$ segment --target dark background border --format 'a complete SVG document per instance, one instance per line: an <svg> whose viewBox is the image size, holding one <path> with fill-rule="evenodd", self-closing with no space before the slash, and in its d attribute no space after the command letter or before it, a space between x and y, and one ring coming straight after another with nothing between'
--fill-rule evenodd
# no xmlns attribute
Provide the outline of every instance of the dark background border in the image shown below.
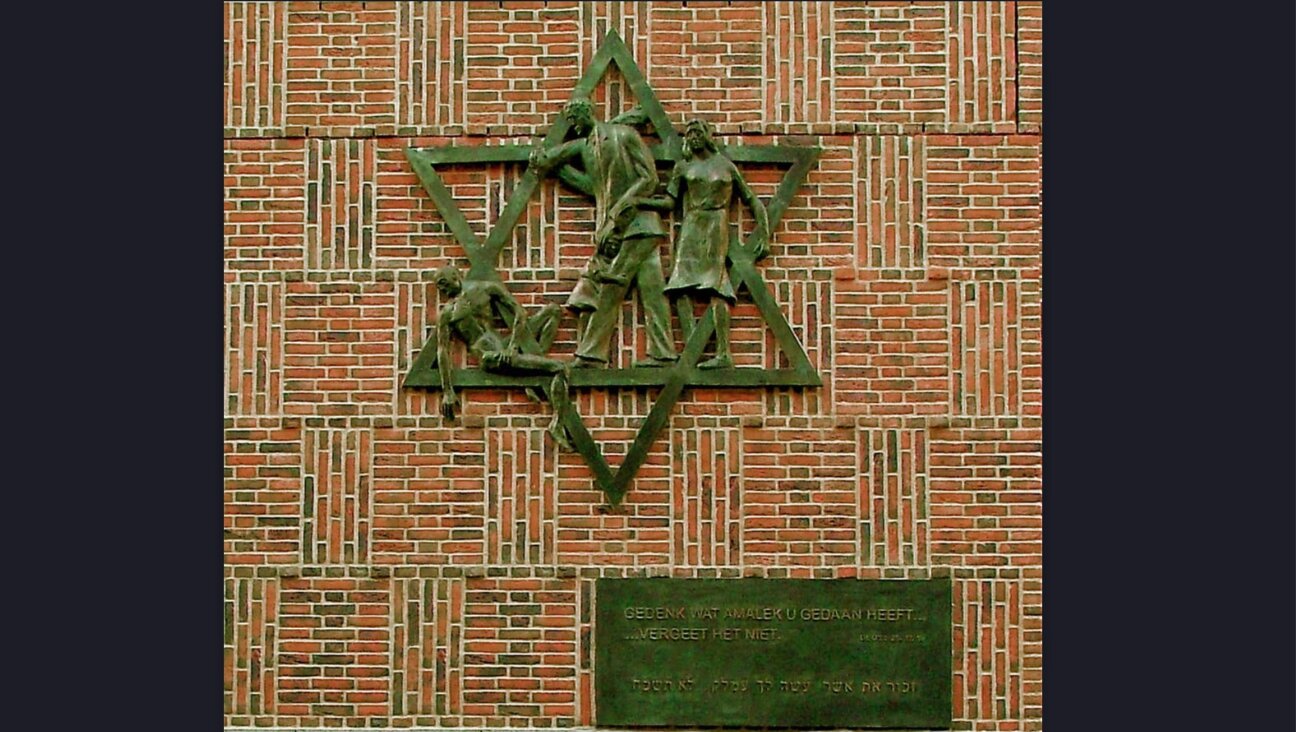
<svg viewBox="0 0 1296 732"><path fill-rule="evenodd" d="M1293 241L1293 8L1284 4L1211 6L1055 3L1044 12L1045 721L1050 732L1120 728L1293 729L1293 459ZM14 667L28 682L10 720L71 729L82 724L217 729L219 668L219 424L217 331L221 254L215 168L220 136L218 3L160 8L107 4L12 9L16 62L10 86L15 236L9 275L21 302L11 310L11 419L20 420L9 472L15 557L36 562L11 565L10 606L23 614Z"/></svg>

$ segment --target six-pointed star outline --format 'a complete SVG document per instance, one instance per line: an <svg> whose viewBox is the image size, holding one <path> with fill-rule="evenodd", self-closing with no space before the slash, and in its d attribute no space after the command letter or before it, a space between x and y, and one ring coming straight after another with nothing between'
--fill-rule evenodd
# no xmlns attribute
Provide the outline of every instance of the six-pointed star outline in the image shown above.
<svg viewBox="0 0 1296 732"><path fill-rule="evenodd" d="M741 368L701 370L695 367L714 330L714 303L700 319L678 308L685 344L677 365L668 368L572 369L571 387L663 387L619 467L613 471L572 403L558 416L612 507L619 504L686 386L735 387L816 387L823 384L755 265L754 246L750 239L729 249L729 276L736 292L744 285L789 363L786 369ZM505 207L484 241L472 230L434 166L470 163L527 162L533 146L511 144L410 149L405 152L416 174L471 263L468 279L500 281L496 260L541 181L529 168L514 188ZM589 98L611 63L615 63L663 142L652 149L656 161L677 161L682 153L682 140L617 32L611 30L575 88L572 96ZM800 188L820 151L818 147L789 145L741 145L721 147L732 161L790 165L767 208L771 237L796 191ZM550 377L494 374L478 369L455 369L452 379L456 387L530 387L549 394ZM430 338L415 360L402 386L440 388L439 374L432 366L436 354L435 343ZM542 142L547 147L563 142L570 125L561 114ZM538 353L538 347L532 338L519 344L524 351Z"/></svg>

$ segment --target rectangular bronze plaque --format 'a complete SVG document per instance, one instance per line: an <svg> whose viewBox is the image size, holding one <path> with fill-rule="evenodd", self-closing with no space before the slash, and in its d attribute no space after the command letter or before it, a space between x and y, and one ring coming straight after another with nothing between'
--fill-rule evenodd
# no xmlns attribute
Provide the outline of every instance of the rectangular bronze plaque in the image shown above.
<svg viewBox="0 0 1296 732"><path fill-rule="evenodd" d="M949 579L926 580L644 579L598 579L595 604L595 718L598 726L732 726L818 728L949 728L951 719L951 587Z"/></svg>

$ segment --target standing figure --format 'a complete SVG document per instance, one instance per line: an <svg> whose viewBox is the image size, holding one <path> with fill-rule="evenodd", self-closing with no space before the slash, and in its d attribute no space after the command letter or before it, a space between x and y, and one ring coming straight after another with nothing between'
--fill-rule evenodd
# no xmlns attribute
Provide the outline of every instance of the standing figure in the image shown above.
<svg viewBox="0 0 1296 732"><path fill-rule="evenodd" d="M728 276L726 261L729 246L729 208L734 192L752 208L755 221L754 239L757 260L768 254L769 223L765 207L748 185L734 163L719 151L708 122L694 118L686 124L683 159L675 166L667 187L667 195L673 203L682 199L683 219L675 246L673 271L665 290L670 296L682 298L687 314L692 315L694 297L709 304L715 296L725 300L725 304L715 309L716 356L699 364L700 369L729 368L733 366L730 350L730 306L737 300Z"/></svg>
<svg viewBox="0 0 1296 732"><path fill-rule="evenodd" d="M444 302L439 313L436 332L436 362L442 386L441 414L448 419L455 419L458 399L452 380L451 346L454 339L462 340L486 372L505 374L556 374L550 388L556 413L547 431L559 445L571 450L570 440L560 422L560 410L568 402L567 363L547 356L522 352L516 340L524 333L535 339L543 353L548 353L555 338L561 315L560 306L549 304L533 317L529 317L504 286L499 282L463 280L458 270L452 267L443 267L434 274L434 282ZM509 325L510 334L507 340L495 329L496 316ZM534 390L528 389L528 395L537 398Z"/></svg>
<svg viewBox="0 0 1296 732"><path fill-rule="evenodd" d="M593 310L576 349L576 367L605 366L610 362L609 352L612 333L620 316L621 305L631 285L637 288L644 312L648 357L634 366L666 367L678 360L670 330L670 318L660 253L667 234L657 211L649 206L659 180L651 152L634 127L617 122L600 122L594 118L592 105L587 99L575 99L566 106L563 112L577 138L549 150L537 145L529 162L541 178L558 168L558 178L595 197L596 252L567 304L572 310ZM565 164L577 158L583 163L583 172Z"/></svg>

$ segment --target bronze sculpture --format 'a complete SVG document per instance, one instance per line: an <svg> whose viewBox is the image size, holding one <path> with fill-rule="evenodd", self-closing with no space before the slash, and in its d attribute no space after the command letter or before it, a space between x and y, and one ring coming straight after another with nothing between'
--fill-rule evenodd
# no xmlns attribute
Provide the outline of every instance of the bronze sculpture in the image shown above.
<svg viewBox="0 0 1296 732"><path fill-rule="evenodd" d="M727 276L734 291L744 288L786 362L772 367L743 367L702 370L697 365L712 336L719 307L708 308L700 319L680 308L683 342L673 368L573 368L559 386L543 372L521 373L468 368L453 369L453 382L461 388L520 388L548 394L556 417L612 507L620 504L683 393L689 388L818 387L823 382L755 263L757 252L767 247L754 233L743 239L729 238ZM498 281L498 260L547 172L534 164L572 140L571 129L574 115L563 114L537 144L457 145L406 149L406 156L421 184L471 264L470 281ZM675 164L682 154L683 141L619 35L612 29L573 92L574 99L586 101L613 64L619 69L640 106L613 118L608 124L640 125L649 121L661 142L649 151L657 165ZM578 388L661 388L619 465L611 465L566 393L567 382ZM474 231L437 170L443 166L494 163L518 163L534 161L483 238ZM792 144L766 145L738 144L723 147L722 154L737 164L762 163L786 168L772 197L765 202L770 236L819 156L819 147ZM603 240L608 254L595 254L577 290L589 299L582 309L592 315L605 291L603 282L617 255L613 225ZM440 389L447 383L438 370L437 339L433 336L421 348L402 384L406 387ZM581 166L557 165L555 177L599 202L593 184L592 150L570 156ZM668 305L658 263L658 296L645 302L662 304L657 319L671 355ZM538 355L549 351L535 342L528 330L512 336L521 352ZM673 209L674 199L654 196L662 201L638 200L633 218L646 208ZM604 312L616 315L626 290L622 289ZM581 294L574 292L566 307L580 311ZM608 209L617 202L609 201L597 219L606 224ZM585 138L595 124L591 121L578 136Z"/></svg>
<svg viewBox="0 0 1296 732"><path fill-rule="evenodd" d="M685 127L683 157L675 166L668 184L666 195L671 206L681 201L684 217L674 249L674 263L671 277L665 288L667 294L679 298L691 318L695 296L708 304L717 296L726 302L715 310L716 356L697 365L701 369L729 368L733 366L729 341L730 308L737 299L728 277L729 226L728 212L735 190L740 198L751 207L755 220L755 230L752 237L755 259L759 260L768 254L769 223L765 207L749 186L733 162L721 152L714 140L711 126L703 119L691 119Z"/></svg>
<svg viewBox="0 0 1296 732"><path fill-rule="evenodd" d="M434 274L434 282L444 302L438 316L436 333L436 367L440 376L442 392L440 411L445 418L454 420L459 402L452 379L451 346L453 339L462 340L486 372L505 374L556 374L549 390L555 407L555 417L548 430L558 444L570 449L570 443L559 421L558 411L568 398L566 374L568 363L547 356L523 352L518 345L518 338L525 334L536 341L542 352L547 354L554 342L562 311L556 304L548 304L531 318L500 282L465 280L454 267L443 267ZM510 336L506 341L495 328L494 322L497 316L509 324ZM534 390L528 389L528 396L539 399Z"/></svg>
<svg viewBox="0 0 1296 732"><path fill-rule="evenodd" d="M611 336L618 320L621 304L632 285L636 287L644 310L648 358L635 363L635 367L655 367L672 365L678 360L670 330L670 317L664 292L665 283L659 249L667 235L657 211L649 204L659 182L652 153L633 126L619 122L600 122L594 117L592 104L582 97L568 103L563 112L577 138L550 149L538 144L528 159L533 170L542 177L558 169L559 178L596 198L596 254L570 298L567 306L575 310L593 310L576 351L576 367L608 365ZM583 174L566 163L579 158L584 169Z"/></svg>

